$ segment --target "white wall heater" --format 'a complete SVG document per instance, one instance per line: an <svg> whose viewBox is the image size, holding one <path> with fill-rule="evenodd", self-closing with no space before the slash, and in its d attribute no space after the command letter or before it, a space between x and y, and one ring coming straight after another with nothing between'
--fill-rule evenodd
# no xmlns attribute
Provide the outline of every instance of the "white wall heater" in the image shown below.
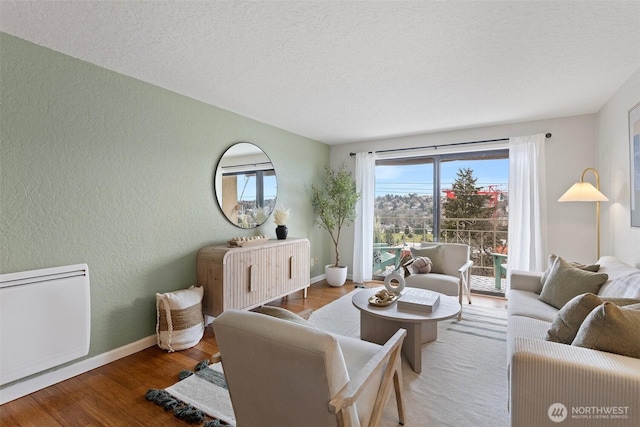
<svg viewBox="0 0 640 427"><path fill-rule="evenodd" d="M64 363L87 355L89 350L91 326L89 272L87 264L73 265L0 275L0 385L6 384Z"/></svg>

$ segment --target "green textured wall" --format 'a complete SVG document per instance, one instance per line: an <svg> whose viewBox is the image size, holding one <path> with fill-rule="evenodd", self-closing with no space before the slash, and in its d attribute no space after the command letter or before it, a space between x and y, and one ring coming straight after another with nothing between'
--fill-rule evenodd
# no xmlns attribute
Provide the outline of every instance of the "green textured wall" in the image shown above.
<svg viewBox="0 0 640 427"><path fill-rule="evenodd" d="M212 179L217 160L226 148L237 141L250 141L261 147L271 158L278 175L278 202L292 209L288 235L311 239L311 257L319 257L319 266L329 263L329 243L326 233L314 226L309 194L310 184L322 176L323 166L329 163L329 146L200 102L7 35L0 32L0 141L0 272L4 273L86 262L90 267L92 311L91 355L99 354L135 341L155 333L155 293L179 289L195 283L196 253L200 247L221 242L235 236L262 233L275 238L275 225L270 218L264 226L252 232L233 227L221 214L213 194ZM313 267L311 276L323 275L322 267Z"/></svg>

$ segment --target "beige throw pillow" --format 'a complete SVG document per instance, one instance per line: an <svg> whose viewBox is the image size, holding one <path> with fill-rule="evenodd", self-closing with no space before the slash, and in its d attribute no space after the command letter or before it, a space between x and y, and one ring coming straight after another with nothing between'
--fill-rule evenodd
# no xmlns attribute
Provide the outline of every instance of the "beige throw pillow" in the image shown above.
<svg viewBox="0 0 640 427"><path fill-rule="evenodd" d="M587 271L594 272L598 272L600 268L600 264L593 264L589 265L576 262L570 262L568 263L580 269ZM550 270L558 256L554 254L550 254L548 258L548 267L541 278L540 282L543 287L550 271Z"/></svg>
<svg viewBox="0 0 640 427"><path fill-rule="evenodd" d="M608 279L608 275L604 273L595 273L582 270L570 264L560 257L557 257L550 269L548 276L540 294L539 299L546 303L551 305L556 308L560 309L570 300L577 295L585 293L592 293L596 294L601 285Z"/></svg>
<svg viewBox="0 0 640 427"><path fill-rule="evenodd" d="M411 253L413 258L426 257L431 260L431 273L437 273L444 274L443 245L434 245L434 246L423 248L411 248Z"/></svg>
<svg viewBox="0 0 640 427"><path fill-rule="evenodd" d="M431 272L432 268L432 262L429 258L425 257L419 257L415 259L415 261L411 265L414 271L418 274L427 274Z"/></svg>
<svg viewBox="0 0 640 427"><path fill-rule="evenodd" d="M629 305L621 308L610 302L606 302L593 310L584 321L575 338L572 345L613 353L636 358L640 358L640 304Z"/></svg>
<svg viewBox="0 0 640 427"><path fill-rule="evenodd" d="M580 327L587 316L597 307L607 301L609 301L619 306L623 306L627 305L640 303L640 300L635 299L615 298L603 298L591 293L587 293L576 296L568 302L558 311L550 328L547 333L546 340L567 344L571 344L575 338Z"/></svg>

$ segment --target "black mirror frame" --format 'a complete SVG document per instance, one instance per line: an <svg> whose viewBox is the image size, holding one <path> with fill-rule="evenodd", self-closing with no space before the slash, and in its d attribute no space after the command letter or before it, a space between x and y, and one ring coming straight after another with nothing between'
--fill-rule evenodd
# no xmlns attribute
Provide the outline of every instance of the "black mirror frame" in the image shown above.
<svg viewBox="0 0 640 427"><path fill-rule="evenodd" d="M240 141L227 147L221 155L217 162L213 178L213 185L214 195L220 211L230 223L239 228L244 229L254 229L264 224L271 216L275 207L278 195L277 174L270 158L263 149L254 143L244 141ZM260 201L261 205L260 208L271 207L265 214L261 222L255 222L248 226L244 226L239 222L234 222L233 215L231 218L224 210L222 200L222 195L220 192L222 188L217 185L217 178L220 173L222 165L221 164L229 150L241 144L248 144L259 150L266 158L272 169L259 170L255 170L256 174L256 202ZM276 193L271 206L265 206L264 193L264 184L262 180L264 176L264 171L272 171L276 181Z"/></svg>

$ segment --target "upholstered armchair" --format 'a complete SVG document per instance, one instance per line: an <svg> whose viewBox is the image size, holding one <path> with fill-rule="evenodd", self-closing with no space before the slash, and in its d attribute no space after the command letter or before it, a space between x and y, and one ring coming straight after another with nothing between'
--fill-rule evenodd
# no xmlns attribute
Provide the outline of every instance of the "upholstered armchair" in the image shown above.
<svg viewBox="0 0 640 427"><path fill-rule="evenodd" d="M382 346L357 339L326 333L313 327L249 311L228 310L214 320L213 326L232 403L238 425L243 427L284 426L324 427L329 426L374 426L378 424L393 384L395 389L399 421L404 424L404 406L401 393L402 381L400 352L406 331L402 328Z"/></svg>
<svg viewBox="0 0 640 427"><path fill-rule="evenodd" d="M457 296L461 305L464 293L469 303L471 303L470 286L470 268L474 265L470 258L470 248L468 244L448 243L423 243L421 248L411 248L412 258L427 257L432 261L431 272L424 274L413 273L405 279L406 286L429 290L452 296Z"/></svg>

